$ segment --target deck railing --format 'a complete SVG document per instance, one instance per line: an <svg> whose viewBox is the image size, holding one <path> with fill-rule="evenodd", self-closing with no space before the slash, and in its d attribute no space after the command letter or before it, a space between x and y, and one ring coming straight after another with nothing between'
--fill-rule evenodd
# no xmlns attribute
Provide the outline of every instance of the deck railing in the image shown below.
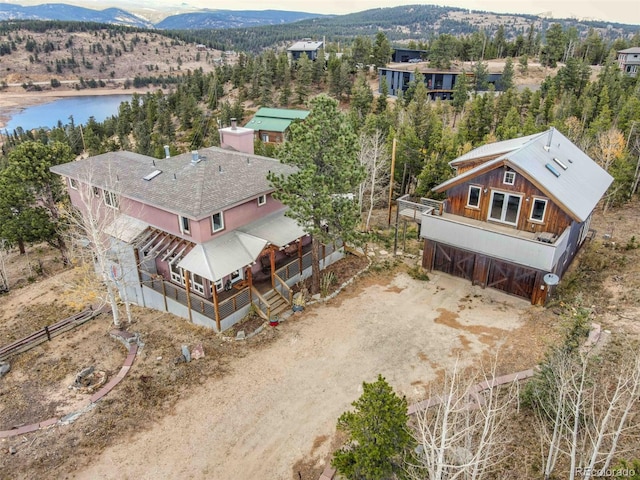
<svg viewBox="0 0 640 480"><path fill-rule="evenodd" d="M398 212L402 217L409 218L420 224L423 213L427 213L432 212L439 215L442 213L443 207L443 202L425 198L421 198L419 203L410 200L410 194L406 194L396 199Z"/></svg>

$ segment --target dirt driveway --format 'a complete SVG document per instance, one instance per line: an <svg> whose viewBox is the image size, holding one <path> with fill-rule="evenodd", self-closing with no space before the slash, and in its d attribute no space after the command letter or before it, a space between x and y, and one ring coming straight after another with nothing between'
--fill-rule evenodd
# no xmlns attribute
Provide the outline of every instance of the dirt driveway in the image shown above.
<svg viewBox="0 0 640 480"><path fill-rule="evenodd" d="M328 456L337 418L361 393L363 381L373 381L380 372L399 393L406 395L410 402L425 397L425 384L453 365L459 356L461 365L469 365L507 341L524 322L524 313L531 308L528 303L492 290L481 290L462 280L434 274L429 282L419 282L400 272L391 281L375 282L365 280L332 303L308 309L304 316L288 320L280 329L279 337L268 348L252 351L236 361L230 372L222 378L204 384L176 406L172 413L158 411L160 422L98 455L89 468L71 475L79 479L159 479L163 478L222 479L286 479L299 478L292 466L301 460L324 464Z"/></svg>

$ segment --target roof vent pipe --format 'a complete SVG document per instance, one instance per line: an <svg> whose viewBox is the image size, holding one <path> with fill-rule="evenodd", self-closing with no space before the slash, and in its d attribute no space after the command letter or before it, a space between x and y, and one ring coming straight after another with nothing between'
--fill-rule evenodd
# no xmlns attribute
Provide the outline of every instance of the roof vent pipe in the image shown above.
<svg viewBox="0 0 640 480"><path fill-rule="evenodd" d="M236 130L237 128L237 119L235 118L231 118L231 128L232 130Z"/></svg>
<svg viewBox="0 0 640 480"><path fill-rule="evenodd" d="M170 158L170 149L169 145L164 145L165 158L167 159Z"/></svg>
<svg viewBox="0 0 640 480"><path fill-rule="evenodd" d="M197 150L193 150L191 153L192 159L191 157L191 162L193 165L197 164L200 160L198 151Z"/></svg>
<svg viewBox="0 0 640 480"><path fill-rule="evenodd" d="M548 136L547 142L544 148L545 148L546 151L549 151L551 146L552 139L554 131L555 130L554 127L550 127L549 131Z"/></svg>
<svg viewBox="0 0 640 480"><path fill-rule="evenodd" d="M222 173L223 169L222 170L222 165L219 165L219 173Z"/></svg>

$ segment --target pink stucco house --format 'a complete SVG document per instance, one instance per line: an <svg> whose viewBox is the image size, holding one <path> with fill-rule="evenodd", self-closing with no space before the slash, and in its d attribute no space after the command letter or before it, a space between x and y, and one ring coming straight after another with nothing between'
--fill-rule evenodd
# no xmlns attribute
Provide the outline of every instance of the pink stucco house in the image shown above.
<svg viewBox="0 0 640 480"><path fill-rule="evenodd" d="M293 168L273 159L253 154L253 130L234 126L220 130L222 148L212 147L162 159L158 159L130 152L112 152L53 167L52 171L66 178L71 202L82 209L79 186L89 183L97 199L101 198L101 207L117 210L113 224L105 228L107 234L130 254L117 256L112 267L124 279L118 287L128 300L139 305L172 312L199 324L223 331L244 317L252 304L268 319L291 303L291 285L311 274L310 238L301 226L285 215L286 207L272 197L273 189L267 180L268 172L288 174ZM323 267L340 258L343 252L335 244L324 247Z"/></svg>

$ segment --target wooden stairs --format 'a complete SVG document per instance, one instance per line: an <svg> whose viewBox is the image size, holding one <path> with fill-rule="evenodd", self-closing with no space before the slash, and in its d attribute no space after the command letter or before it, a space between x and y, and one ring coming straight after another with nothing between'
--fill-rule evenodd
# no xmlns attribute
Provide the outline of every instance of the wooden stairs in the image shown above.
<svg viewBox="0 0 640 480"><path fill-rule="evenodd" d="M266 320L271 321L279 316L283 312L291 307L290 303L274 288L265 294L259 297L259 301L253 303L257 305L258 314Z"/></svg>

